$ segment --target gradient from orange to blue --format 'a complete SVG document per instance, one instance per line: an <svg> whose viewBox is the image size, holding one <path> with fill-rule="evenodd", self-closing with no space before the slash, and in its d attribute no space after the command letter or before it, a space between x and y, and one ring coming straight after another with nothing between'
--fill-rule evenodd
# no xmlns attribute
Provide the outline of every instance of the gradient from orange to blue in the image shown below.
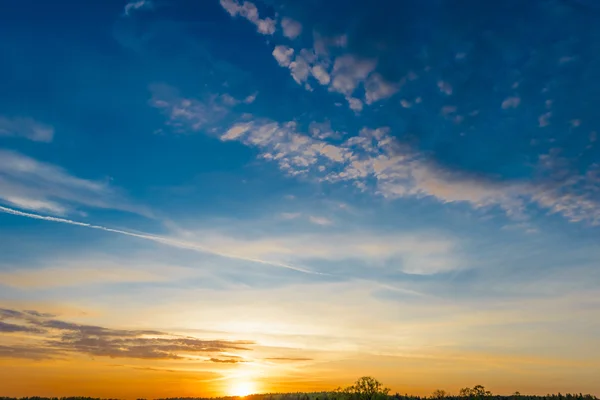
<svg viewBox="0 0 600 400"><path fill-rule="evenodd" d="M374 376L395 392L426 395L439 388L455 394L460 388L480 384L495 393L600 393L600 246L600 161L598 100L600 96L600 8L588 0L423 1L296 0L121 0L59 1L0 1L0 380L0 396L88 396L118 398L242 395L254 392L320 391L345 386L364 374Z"/></svg>

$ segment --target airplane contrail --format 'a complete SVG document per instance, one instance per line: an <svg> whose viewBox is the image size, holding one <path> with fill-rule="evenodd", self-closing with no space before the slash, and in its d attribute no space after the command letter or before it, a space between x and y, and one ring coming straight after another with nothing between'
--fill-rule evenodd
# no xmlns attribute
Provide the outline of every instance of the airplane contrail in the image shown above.
<svg viewBox="0 0 600 400"><path fill-rule="evenodd" d="M76 221L64 218L56 217L25 212L6 207L0 206L0 212L17 216L40 220L79 226L123 235L156 242L162 244L174 247L212 254L228 258L253 262L265 265L288 269L308 274L321 275L327 275L325 274L282 263L269 261L227 253L211 249L195 243L154 235L143 233L136 233L83 222Z"/></svg>

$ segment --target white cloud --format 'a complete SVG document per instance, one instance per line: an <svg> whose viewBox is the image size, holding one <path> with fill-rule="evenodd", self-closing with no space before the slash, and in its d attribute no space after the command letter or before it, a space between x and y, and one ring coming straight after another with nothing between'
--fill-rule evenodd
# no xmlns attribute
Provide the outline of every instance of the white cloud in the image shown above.
<svg viewBox="0 0 600 400"><path fill-rule="evenodd" d="M305 59L300 55L297 55L294 61L290 63L289 67L292 76L295 81L299 84L305 82L308 78L310 71L309 65Z"/></svg>
<svg viewBox="0 0 600 400"><path fill-rule="evenodd" d="M50 266L39 269L15 270L4 271L0 272L0 281L7 286L30 289L46 289L50 287L63 287L101 284L105 283L150 282L163 282L171 279L164 269L158 270L145 263L143 269L132 269L129 264L126 268L116 263L110 262L100 262L87 258L75 264L72 260L63 261L60 266Z"/></svg>
<svg viewBox="0 0 600 400"><path fill-rule="evenodd" d="M228 94L223 94L222 96L221 94L221 99L224 104L228 106L234 106L240 103L240 101L236 99L232 96Z"/></svg>
<svg viewBox="0 0 600 400"><path fill-rule="evenodd" d="M329 133L321 135L322 129L316 126L309 127L312 137L299 133L295 123L280 124L272 121L265 120L237 124L221 136L222 140L236 140L259 149L261 158L275 162L283 172L289 175L307 175L324 182L349 182L361 190L369 190L389 198L412 197L432 197L443 203L465 203L477 208L498 207L513 219L526 219L525 207L532 203L540 207L562 215L572 221L587 221L594 224L600 224L600 202L588 193L580 193L580 188L590 188L600 184L600 168L593 167L580 177L574 169L561 171L561 166L567 162L552 155L541 157L538 172L550 171L554 174L561 173L559 184L549 184L547 178L534 182L492 181L444 169L411 148L396 141L388 128L362 129L359 135L352 137L341 143L328 143ZM562 179L566 176L574 176L568 180Z"/></svg>
<svg viewBox="0 0 600 400"><path fill-rule="evenodd" d="M327 121L319 123L314 121L309 124L309 131L312 137L316 139L320 139L322 140L331 138L335 139L339 139L343 136L342 132L335 131L332 127L330 121Z"/></svg>
<svg viewBox="0 0 600 400"><path fill-rule="evenodd" d="M11 195L10 193L4 195L0 194L5 202L21 209L41 211L50 213L56 215L63 215L67 213L67 208L55 202L47 200L42 200L18 196Z"/></svg>
<svg viewBox="0 0 600 400"><path fill-rule="evenodd" d="M402 99L400 103L403 108L410 108L412 107L412 103L409 101L405 99Z"/></svg>
<svg viewBox="0 0 600 400"><path fill-rule="evenodd" d="M289 68L291 76L298 84L303 85L307 91L313 91L312 87L307 81L311 75L322 85L329 85L331 78L327 71L328 59L321 59L313 49L301 49L294 58L294 49L284 45L277 45L272 54L280 66Z"/></svg>
<svg viewBox="0 0 600 400"><path fill-rule="evenodd" d="M5 204L23 209L46 212L58 215L63 215L74 211L79 207L87 207L113 209L132 212L149 216L150 212L144 208L135 206L125 199L123 195L106 181L95 181L79 178L70 174L60 167L39 161L16 152L0 150L0 200Z"/></svg>
<svg viewBox="0 0 600 400"><path fill-rule="evenodd" d="M288 38L293 40L301 34L302 30L302 25L298 22L288 17L284 17L281 22L282 27L284 36L288 37Z"/></svg>
<svg viewBox="0 0 600 400"><path fill-rule="evenodd" d="M289 67L294 53L294 49L284 45L278 45L273 50L272 54L280 66L285 67Z"/></svg>
<svg viewBox="0 0 600 400"><path fill-rule="evenodd" d="M299 218L302 214L300 213L289 213L283 212L285 213L281 213L280 216L282 219L289 220L295 219Z"/></svg>
<svg viewBox="0 0 600 400"><path fill-rule="evenodd" d="M267 35L272 35L275 31L275 20L274 20L270 18L266 18L262 20L257 21L259 22L257 26L259 34L260 33Z"/></svg>
<svg viewBox="0 0 600 400"><path fill-rule="evenodd" d="M282 234L271 237L267 236L248 238L237 237L214 231L198 231L194 232L185 232L185 239L200 243L216 251L253 259L276 260L283 263L296 264L304 264L306 260L317 259L334 261L355 260L375 265L390 264L399 270L407 273L425 275L455 270L467 267L461 260L458 243L451 238L421 233L410 235L399 234L383 235L373 232L351 232L325 234L314 232L305 235L295 234ZM327 218L312 216L308 220L314 224L325 225L332 223Z"/></svg>
<svg viewBox="0 0 600 400"><path fill-rule="evenodd" d="M347 96L351 96L354 91L360 83L362 83L375 68L376 62L372 60L361 59L349 54L336 58L331 75L332 75L332 81L330 86L330 90L341 93Z"/></svg>
<svg viewBox="0 0 600 400"><path fill-rule="evenodd" d="M380 100L388 98L392 96L399 91L401 86L400 84L387 82L381 75L377 73L373 73L365 82L365 100L367 104L371 104Z"/></svg>
<svg viewBox="0 0 600 400"><path fill-rule="evenodd" d="M146 8L150 8L154 5L151 1L147 0L140 0L136 1L132 1L126 4L124 10L124 15L129 16L132 11Z"/></svg>
<svg viewBox="0 0 600 400"><path fill-rule="evenodd" d="M31 118L25 118L19 117L11 118L0 116L0 136L7 136L22 137L33 141L42 142L52 142L54 135L54 127L38 122Z"/></svg>
<svg viewBox="0 0 600 400"><path fill-rule="evenodd" d="M441 92L447 95L452 95L453 91L453 89L450 83L443 81L439 80L441 81L438 81L438 87Z"/></svg>
<svg viewBox="0 0 600 400"><path fill-rule="evenodd" d="M330 82L330 76L325 68L321 65L316 65L311 68L311 72L312 74L318 82L322 85L328 85Z"/></svg>
<svg viewBox="0 0 600 400"><path fill-rule="evenodd" d="M317 32L314 32L314 42L313 46L316 54L327 57L329 54L329 49L333 47L336 48L343 48L347 47L348 39L346 34L331 37L327 37L323 36Z"/></svg>
<svg viewBox="0 0 600 400"><path fill-rule="evenodd" d="M250 95L249 95L244 99L244 103L246 104L250 104L254 102L256 99L258 95L258 93L254 93Z"/></svg>
<svg viewBox="0 0 600 400"><path fill-rule="evenodd" d="M552 117L552 113L551 112L547 112L539 117L538 119L539 123L539 127L546 127L550 125L550 118Z"/></svg>
<svg viewBox="0 0 600 400"><path fill-rule="evenodd" d="M221 140L226 140L224 141L232 140L236 140L249 130L249 129L253 126L249 123L245 124L239 124L235 125L229 129L226 133L221 136Z"/></svg>
<svg viewBox="0 0 600 400"><path fill-rule="evenodd" d="M16 216L45 221L77 226L136 238L151 241L172 247L197 251L203 253L207 253L233 259L238 259L276 267L283 268L305 273L313 274L314 272L301 268L275 261L271 261L248 257L235 251L229 252L225 252L220 249L206 245L202 243L188 241L183 239L149 234L145 233L136 233L124 230L110 228L104 226L91 224L68 219L25 212L6 207L0 206L0 212Z"/></svg>
<svg viewBox="0 0 600 400"><path fill-rule="evenodd" d="M444 105L441 110L441 114L444 116L449 116L449 115L454 113L457 111L457 107L452 105Z"/></svg>
<svg viewBox="0 0 600 400"><path fill-rule="evenodd" d="M363 110L363 104L361 100L353 97L347 97L347 100L349 104L350 109L351 109L356 112L359 112Z"/></svg>
<svg viewBox="0 0 600 400"><path fill-rule="evenodd" d="M319 216L310 216L309 219L310 222L317 225L323 226L332 225L333 223L331 220L325 217Z"/></svg>
<svg viewBox="0 0 600 400"><path fill-rule="evenodd" d="M516 96L512 96L507 98L503 101L501 107L503 108L501 109L517 108L520 104L521 100L520 97Z"/></svg>
<svg viewBox="0 0 600 400"><path fill-rule="evenodd" d="M277 163L283 171L291 175L296 175L306 172L319 163L324 164L340 162L349 156L349 152L342 148L330 144L322 140L315 139L296 132L296 125L292 123L281 124L267 120L250 122L238 123L233 126L221 136L221 140L237 140L247 145L259 148L261 152L260 157Z"/></svg>
<svg viewBox="0 0 600 400"><path fill-rule="evenodd" d="M151 106L161 109L169 119L167 124L180 133L186 132L190 130L197 131L207 129L211 127L229 114L231 108L240 102L228 94L209 96L202 101L195 99L182 97L176 89L170 86L163 84L154 84L149 87L152 94L150 101Z"/></svg>
<svg viewBox="0 0 600 400"><path fill-rule="evenodd" d="M267 18L261 19L257 8L254 4L248 1L244 1L241 5L237 0L220 0L221 6L233 17L240 16L246 19L255 25L259 33L266 35L271 35L276 31L275 20L271 18Z"/></svg>

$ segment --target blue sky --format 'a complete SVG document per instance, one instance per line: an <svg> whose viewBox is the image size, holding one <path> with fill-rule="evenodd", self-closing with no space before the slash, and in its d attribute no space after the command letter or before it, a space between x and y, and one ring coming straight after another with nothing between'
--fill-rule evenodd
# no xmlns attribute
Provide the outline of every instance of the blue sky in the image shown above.
<svg viewBox="0 0 600 400"><path fill-rule="evenodd" d="M589 371L597 365L600 325L592 317L598 314L600 194L597 100L600 96L600 8L587 0L477 1L346 1L232 0L46 1L26 0L3 5L0 16L0 178L0 304L7 309L44 311L66 320L120 329L150 329L207 336L225 333L237 340L252 340L267 358L251 357L241 366L210 362L177 365L180 371L204 371L225 379L254 379L257 391L273 388L274 378L291 388L334 386L363 372L356 364L370 366L395 389L425 393L441 384L450 389L482 382L500 391L516 390L513 381L534 392L600 390ZM415 355L458 364L463 377L422 365L405 368L413 383L401 380L392 372ZM273 351L310 354L277 376L263 360L291 358ZM14 350L0 353L7 363L31 358ZM199 392L223 394L226 389L207 383ZM24 380L15 379L14 393L24 393ZM496 362L482 371L476 364L492 358ZM111 360L99 358L92 368L105 368ZM70 348L73 357L97 354ZM7 332L12 345L26 339Z"/></svg>

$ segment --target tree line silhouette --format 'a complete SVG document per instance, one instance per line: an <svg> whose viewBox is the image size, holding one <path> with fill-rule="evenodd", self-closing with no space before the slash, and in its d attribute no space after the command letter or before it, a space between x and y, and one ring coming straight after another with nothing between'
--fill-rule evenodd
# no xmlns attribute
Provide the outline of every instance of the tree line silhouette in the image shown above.
<svg viewBox="0 0 600 400"><path fill-rule="evenodd" d="M457 395L452 394L440 389L436 390L429 396L402 395L398 393L390 394L390 389L385 387L373 377L366 376L358 379L355 384L344 388L338 388L332 391L326 392L269 393L244 396L243 400L599 400L596 396L589 394L568 394L527 395L516 392L511 395L495 395L480 384L471 388L467 387L460 389ZM0 397L0 400L120 400L118 399L103 399L88 397L36 397L15 398L9 397ZM226 396L217 398L195 397L182 397L160 398L154 400L233 400L242 398L238 396Z"/></svg>

